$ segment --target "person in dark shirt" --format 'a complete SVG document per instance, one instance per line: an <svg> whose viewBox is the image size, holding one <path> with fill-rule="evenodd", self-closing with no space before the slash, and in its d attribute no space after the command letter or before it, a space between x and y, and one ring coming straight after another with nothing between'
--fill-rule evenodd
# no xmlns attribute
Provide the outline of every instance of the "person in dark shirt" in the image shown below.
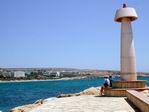
<svg viewBox="0 0 149 112"><path fill-rule="evenodd" d="M111 74L109 77L110 83L110 87L112 87L112 82L113 80Z"/></svg>

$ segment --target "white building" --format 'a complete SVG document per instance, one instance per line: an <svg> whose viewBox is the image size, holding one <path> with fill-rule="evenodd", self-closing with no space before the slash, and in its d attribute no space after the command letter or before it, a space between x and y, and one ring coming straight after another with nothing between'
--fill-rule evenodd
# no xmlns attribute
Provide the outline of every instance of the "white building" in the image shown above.
<svg viewBox="0 0 149 112"><path fill-rule="evenodd" d="M56 77L60 77L61 73L60 75L60 72L56 72Z"/></svg>
<svg viewBox="0 0 149 112"><path fill-rule="evenodd" d="M23 71L15 71L14 73L14 77L25 77L25 72Z"/></svg>
<svg viewBox="0 0 149 112"><path fill-rule="evenodd" d="M60 72L50 72L50 76L59 77L61 76Z"/></svg>
<svg viewBox="0 0 149 112"><path fill-rule="evenodd" d="M6 71L5 71L1 73L4 77L13 77L13 72L8 71L10 72Z"/></svg>

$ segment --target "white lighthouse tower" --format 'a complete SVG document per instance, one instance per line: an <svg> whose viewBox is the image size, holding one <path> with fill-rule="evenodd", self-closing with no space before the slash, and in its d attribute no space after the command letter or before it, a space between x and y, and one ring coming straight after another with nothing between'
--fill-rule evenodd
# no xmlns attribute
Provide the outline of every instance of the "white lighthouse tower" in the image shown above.
<svg viewBox="0 0 149 112"><path fill-rule="evenodd" d="M115 20L116 22L120 22L121 24L121 58L120 56L121 62L120 60L121 64L121 80L128 81L137 80L136 66L135 53L134 43L133 38L133 34L131 24L131 22L136 20L138 17L134 8L128 7L127 8L126 4L123 4L123 7L119 9L116 11Z"/></svg>
<svg viewBox="0 0 149 112"><path fill-rule="evenodd" d="M115 17L115 21L121 23L121 58L120 56L121 62L121 80L119 81L112 81L112 88L105 89L104 94L107 96L126 96L128 92L127 90L147 90L146 86L147 82L148 81L142 80L137 80L136 64L135 57L135 52L133 39L133 35L131 26L131 22L137 19L137 15L135 9L133 8L127 7L126 4L123 4L123 7L117 10Z"/></svg>

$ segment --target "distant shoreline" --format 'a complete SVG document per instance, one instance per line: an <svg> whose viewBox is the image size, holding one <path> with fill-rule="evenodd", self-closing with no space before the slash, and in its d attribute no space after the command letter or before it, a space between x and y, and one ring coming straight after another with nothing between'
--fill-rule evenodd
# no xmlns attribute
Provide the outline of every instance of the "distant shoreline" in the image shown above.
<svg viewBox="0 0 149 112"><path fill-rule="evenodd" d="M0 80L0 83L9 83L22 82L33 82L46 81L54 81L65 80L69 80L82 79L89 78L87 77L71 77L73 78L66 77L66 78L52 79L38 79L24 80L12 80L8 81Z"/></svg>
<svg viewBox="0 0 149 112"><path fill-rule="evenodd" d="M63 78L51 79L38 79L24 80L9 80L11 81L0 80L0 83L10 83L23 82L34 82L47 81L53 81L66 80L71 80L84 79L89 79L94 78L103 77L103 76L89 77L83 76L85 77L70 77L72 78L68 77ZM149 76L143 75L140 76L139 74L139 77L149 77Z"/></svg>

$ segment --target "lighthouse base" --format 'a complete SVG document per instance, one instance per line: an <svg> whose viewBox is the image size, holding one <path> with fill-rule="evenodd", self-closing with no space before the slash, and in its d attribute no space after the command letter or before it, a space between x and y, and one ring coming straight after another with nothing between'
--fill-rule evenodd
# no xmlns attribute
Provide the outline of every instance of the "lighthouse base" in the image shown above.
<svg viewBox="0 0 149 112"><path fill-rule="evenodd" d="M149 88L145 85L148 83L144 80L137 80L135 81L113 81L112 84L112 88L106 88L104 92L105 96L120 96L118 97L126 96L126 91L129 90L134 90L138 91L149 90Z"/></svg>

